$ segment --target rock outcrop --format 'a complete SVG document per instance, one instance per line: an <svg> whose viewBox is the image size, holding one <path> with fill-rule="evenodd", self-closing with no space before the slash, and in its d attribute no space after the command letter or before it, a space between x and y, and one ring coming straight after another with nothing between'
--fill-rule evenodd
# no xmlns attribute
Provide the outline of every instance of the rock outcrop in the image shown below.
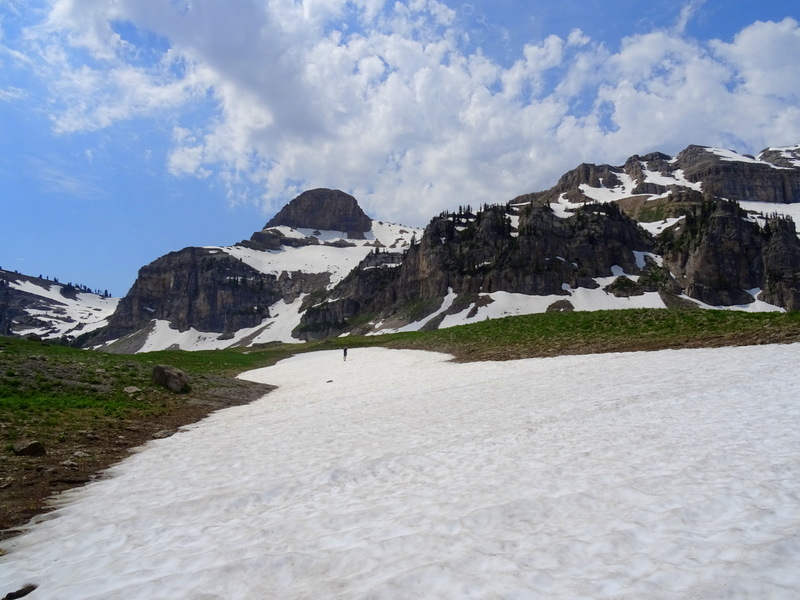
<svg viewBox="0 0 800 600"><path fill-rule="evenodd" d="M346 232L350 238L363 239L364 233L370 231L372 224L372 220L363 211L354 197L338 190L324 189L314 189L302 193L281 209L266 225L264 229L270 229L281 225L293 228L305 228L319 230L328 230Z"/></svg>
<svg viewBox="0 0 800 600"><path fill-rule="evenodd" d="M187 393L190 389L191 379L187 373L177 368L165 365L157 365L153 367L152 378L155 385L166 388L174 393Z"/></svg>
<svg viewBox="0 0 800 600"><path fill-rule="evenodd" d="M754 301L751 290L763 290L759 299L790 310L800 310L800 244L793 222L787 219L774 217L766 220L763 225L748 219L746 213L735 203L722 200L702 202L679 226L663 235L660 241L664 262L686 295L713 306L745 305Z"/></svg>
<svg viewBox="0 0 800 600"><path fill-rule="evenodd" d="M442 298L451 291L464 298L497 291L503 291L535 295L567 295L563 287L598 287L593 278L611 275L615 265L632 274L641 273L633 251L648 252L654 249L653 239L613 205L587 205L567 219L558 218L546 203L529 204L520 210L518 231L510 223L516 211L512 206L491 206L474 215L445 213L434 219L425 230L419 243L410 248L399 266L385 269L368 268L364 263L331 291L325 300L304 312L297 334L304 340L338 335L346 331L366 332L358 327L377 320L395 320L400 325L420 319L440 307Z"/></svg>
<svg viewBox="0 0 800 600"><path fill-rule="evenodd" d="M641 156L633 155L621 166L582 164L562 176L554 187L542 192L521 196L514 201L538 200L555 203L561 197L572 202L584 202L593 200L585 186L597 189L615 189L620 198L642 195L658 195L670 192L676 193L689 190L702 191L708 199L715 197L733 200L778 203L800 203L800 149L789 150L783 149L763 150L758 159L702 146L690 145L673 159L665 154L656 152Z"/></svg>
<svg viewBox="0 0 800 600"><path fill-rule="evenodd" d="M710 196L739 201L752 201L776 203L789 203L800 202L800 168L773 165L762 162L743 160L729 160L700 146L690 146L676 156L675 167L683 170L684 177L691 182L702 182L703 191ZM776 157L776 162L782 162Z"/></svg>
<svg viewBox="0 0 800 600"><path fill-rule="evenodd" d="M198 330L231 334L239 329L257 326L269 313L268 308L282 297L277 277L261 273L244 263L218 250L206 248L190 247L161 257L140 270L137 279L129 292L121 301L108 326L98 337L91 340L92 344L115 339L145 328L154 319L167 321L182 332L194 327Z"/></svg>

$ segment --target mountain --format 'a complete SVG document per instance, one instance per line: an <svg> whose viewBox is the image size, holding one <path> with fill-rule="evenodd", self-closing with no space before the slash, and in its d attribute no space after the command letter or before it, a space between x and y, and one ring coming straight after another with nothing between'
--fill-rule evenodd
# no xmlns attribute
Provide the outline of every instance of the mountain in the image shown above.
<svg viewBox="0 0 800 600"><path fill-rule="evenodd" d="M432 218L424 230L377 221L365 214L354 197L334 189L309 190L291 201L250 238L231 246L190 247L166 255L141 268L132 288L111 314L83 326L85 345L121 353L171 348L205 349L318 339L332 336L439 328L510 315L559 310L587 310L646 307L710 307L743 310L800 310L800 244L792 216L800 216L800 146L769 148L752 157L726 150L692 145L673 157L658 152L632 156L620 166L583 164L563 175L552 188L482 207L461 206ZM27 332L22 323L38 310L17 299L14 318L14 333Z"/></svg>
<svg viewBox="0 0 800 600"><path fill-rule="evenodd" d="M106 326L109 319L116 309L119 299L111 298L106 294L94 293L82 286L63 284L40 277L33 277L0 269L0 335L35 336L45 339L55 339L71 342L80 336L96 331Z"/></svg>
<svg viewBox="0 0 800 600"><path fill-rule="evenodd" d="M691 146L674 158L660 153L630 157L623 166L583 164L563 176L551 190L521 196L503 205L441 213L427 226L419 244L411 248L399 268L376 273L362 268L353 272L320 302L303 313L296 333L305 340L349 333L368 334L380 331L444 327L499 316L555 310L590 310L600 308L698 306L759 310L800 309L800 246L793 221L780 215L798 211L800 198L800 147L767 149L755 158L720 149ZM735 200L751 209L748 213Z"/></svg>
<svg viewBox="0 0 800 600"><path fill-rule="evenodd" d="M378 252L398 262L414 237L422 234L421 230L373 220L366 215L353 197L336 190L319 189L305 192L291 202L250 238L232 246L189 247L163 256L141 269L135 282L104 329L88 343L121 353L171 348L208 349L272 342L298 342L291 332L298 326L303 312L371 254Z"/></svg>

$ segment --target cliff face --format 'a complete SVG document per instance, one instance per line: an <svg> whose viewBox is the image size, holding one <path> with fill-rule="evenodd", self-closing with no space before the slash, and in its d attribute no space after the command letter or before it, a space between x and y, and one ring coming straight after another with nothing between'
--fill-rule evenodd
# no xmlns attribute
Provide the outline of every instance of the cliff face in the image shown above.
<svg viewBox="0 0 800 600"><path fill-rule="evenodd" d="M709 198L717 197L731 200L782 203L800 202L800 149L765 150L756 158L741 156L723 150L693 145L680 152L674 159L665 154L655 152L643 156L633 155L621 166L582 164L562 176L554 187L548 190L519 197L519 201L536 200L554 202L561 197L572 202L584 202L596 199L589 188L597 190L615 190L620 198L641 195L659 195L671 192L701 191Z"/></svg>
<svg viewBox="0 0 800 600"><path fill-rule="evenodd" d="M779 203L792 203L800 201L800 168L795 167L772 165L761 162L742 160L729 160L700 146L689 146L676 157L675 166L682 169L687 180L691 182L702 182L703 190L708 195L731 200ZM785 160L766 151L761 155L772 159L779 164L789 164Z"/></svg>
<svg viewBox="0 0 800 600"><path fill-rule="evenodd" d="M740 305L752 303L753 298L749 290L762 289L761 300L792 310L800 309L800 244L792 221L780 218L768 218L763 225L747 219L747 215L737 204L721 200L699 204L680 227L660 239L664 263L674 276L686 295L711 305Z"/></svg>
<svg viewBox="0 0 800 600"><path fill-rule="evenodd" d="M419 243L410 248L399 267L384 269L368 268L363 264L331 291L326 300L304 312L298 332L302 339L322 338L348 331L363 332L357 325L371 321L394 320L399 325L418 319L438 308L440 301L450 290L463 298L499 291L536 295L565 295L564 287L598 287L593 278L612 275L612 267L616 265L633 275L641 272L634 251L649 252L655 247L652 238L613 205L588 205L566 219L558 218L546 204L532 204L518 210L512 207L498 206L489 207L475 215L448 213L434 219L425 230ZM519 216L517 230L512 225L512 217Z"/></svg>
<svg viewBox="0 0 800 600"><path fill-rule="evenodd" d="M203 331L230 333L239 329L254 326L269 315L268 307L282 297L276 277L260 273L243 263L221 252L203 248L187 248L166 255L140 269L136 282L118 307L101 339L114 339L141 329L154 319L169 321L181 331L193 328Z"/></svg>

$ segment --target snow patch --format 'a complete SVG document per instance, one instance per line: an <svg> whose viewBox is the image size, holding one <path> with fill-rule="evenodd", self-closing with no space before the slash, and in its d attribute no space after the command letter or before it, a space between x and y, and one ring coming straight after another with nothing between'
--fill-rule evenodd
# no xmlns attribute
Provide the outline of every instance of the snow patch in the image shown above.
<svg viewBox="0 0 800 600"><path fill-rule="evenodd" d="M800 586L800 379L796 376L800 344L558 357L490 363L457 364L436 353L353 348L344 364L339 351L304 354L243 376L248 379L280 386L261 401L220 411L166 439L156 440L111 469L106 478L66 493L61 507L24 534L3 542L0 577L8 591L36 582L36 599L271 598L606 598L791 597Z"/></svg>

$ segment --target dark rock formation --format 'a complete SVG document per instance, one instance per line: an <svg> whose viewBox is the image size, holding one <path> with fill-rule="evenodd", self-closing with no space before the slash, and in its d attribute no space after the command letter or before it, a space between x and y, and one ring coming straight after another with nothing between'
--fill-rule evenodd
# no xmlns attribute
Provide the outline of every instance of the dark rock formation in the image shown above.
<svg viewBox="0 0 800 600"><path fill-rule="evenodd" d="M355 198L339 190L321 189L315 189L303 193L281 209L266 225L264 229L273 228L280 225L296 228L307 228L321 230L329 230L346 232L350 238L363 239L363 234L371 230L372 220L363 212Z"/></svg>
<svg viewBox="0 0 800 600"><path fill-rule="evenodd" d="M44 456L46 453L46 448L42 442L34 440L25 440L14 444L13 449L14 454L18 456Z"/></svg>
<svg viewBox="0 0 800 600"><path fill-rule="evenodd" d="M613 187L621 185L620 174L624 172L623 168L606 165L597 165L584 163L562 176L554 187L546 191L522 195L512 200L512 204L526 203L532 201L543 203L551 203L556 201L563 193L568 200L574 202L584 202L589 200L579 188L583 184L598 188L605 187Z"/></svg>
<svg viewBox="0 0 800 600"><path fill-rule="evenodd" d="M622 167L606 165L582 164L560 178L554 187L546 191L521 196L513 202L541 201L554 202L562 195L572 202L584 202L588 199L579 186L586 185L596 188L621 186L620 174L625 173L633 179L634 187L626 191L632 196L647 194L655 195L689 190L679 176L691 183L702 183L702 189L706 198L718 197L738 201L753 201L783 203L800 202L800 167L795 166L793 159L787 158L785 151L763 151L759 156L763 163L743 156L740 160L727 160L706 147L693 145L683 150L673 161L668 155L656 152L642 156L636 155L629 158ZM662 182L656 183L645 181L645 170L663 175ZM794 152L800 156L800 149Z"/></svg>
<svg viewBox="0 0 800 600"><path fill-rule="evenodd" d="M164 365L156 365L153 369L152 378L155 385L165 388L175 393L183 393L188 392L190 388L191 378L182 370L172 367Z"/></svg>
<svg viewBox="0 0 800 600"><path fill-rule="evenodd" d="M2 600L17 600L26 596L36 590L38 586L34 584L26 584L21 588L13 592L10 592L5 595Z"/></svg>
<svg viewBox="0 0 800 600"><path fill-rule="evenodd" d="M412 246L399 266L391 268L369 268L365 261L328 295L325 301L305 311L297 333L303 340L326 337L348 331L360 332L359 327L375 320L397 320L400 325L417 320L436 310L450 289L461 296L471 297L483 292L505 291L538 295L565 295L564 284L574 287L596 287L593 277L612 275L612 266L618 265L631 274L640 273L633 251L652 251L655 245L649 235L613 205L588 204L568 219L558 219L547 205L532 204L522 209L518 232L514 232L505 206L488 207L476 215L446 213L432 220L426 229L419 244Z"/></svg>
<svg viewBox="0 0 800 600"><path fill-rule="evenodd" d="M708 195L731 200L782 203L800 202L800 168L777 168L761 163L754 162L726 160L700 146L689 146L676 157L675 167L683 169L685 178L693 182L702 182L704 192Z"/></svg>
<svg viewBox="0 0 800 600"><path fill-rule="evenodd" d="M108 325L99 336L90 340L93 344L118 338L146 327L154 319L166 320L183 332L193 327L201 331L229 333L259 324L269 313L268 308L282 297L278 280L274 275L265 275L220 250L191 247L161 257L140 270L136 281L126 296L120 302Z"/></svg>
<svg viewBox="0 0 800 600"><path fill-rule="evenodd" d="M773 149L766 149L761 152L758 157L759 159L770 163L782 168L796 169L800 160L800 145L791 148Z"/></svg>
<svg viewBox="0 0 800 600"><path fill-rule="evenodd" d="M751 303L753 299L747 290L762 288L761 300L792 310L800 310L800 244L792 221L781 218L768 219L764 227L746 218L746 214L736 203L718 200L702 203L676 230L665 232L660 241L665 265L675 277L676 281L688 296L709 304L726 306Z"/></svg>

